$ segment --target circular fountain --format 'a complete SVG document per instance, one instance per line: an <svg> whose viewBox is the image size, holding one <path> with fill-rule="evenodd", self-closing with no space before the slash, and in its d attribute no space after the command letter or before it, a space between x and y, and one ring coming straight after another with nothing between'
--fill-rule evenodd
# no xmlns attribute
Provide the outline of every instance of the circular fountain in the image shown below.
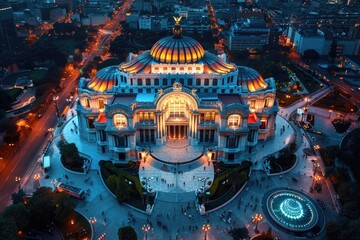
<svg viewBox="0 0 360 240"><path fill-rule="evenodd" d="M265 203L267 214L270 218L275 223L286 230L289 230L295 232L306 232L313 229L318 224L319 220L319 215L322 214L314 201L308 196L300 191L287 189L277 189L269 193L264 197L263 202Z"/></svg>

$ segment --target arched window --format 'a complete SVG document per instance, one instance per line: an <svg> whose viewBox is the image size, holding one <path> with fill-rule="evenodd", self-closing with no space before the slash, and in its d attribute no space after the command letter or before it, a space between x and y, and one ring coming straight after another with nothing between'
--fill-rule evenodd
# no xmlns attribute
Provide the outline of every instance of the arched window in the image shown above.
<svg viewBox="0 0 360 240"><path fill-rule="evenodd" d="M228 126L231 127L239 127L240 125L240 121L241 119L240 115L236 114L232 114L234 115L230 115L228 118Z"/></svg>
<svg viewBox="0 0 360 240"><path fill-rule="evenodd" d="M182 99L172 99L169 103L168 108L169 106L170 113L170 117L185 117L186 107L186 101Z"/></svg>
<svg viewBox="0 0 360 240"><path fill-rule="evenodd" d="M114 126L119 129L122 128L123 128L127 126L127 119L125 115L121 114L116 114L113 116Z"/></svg>

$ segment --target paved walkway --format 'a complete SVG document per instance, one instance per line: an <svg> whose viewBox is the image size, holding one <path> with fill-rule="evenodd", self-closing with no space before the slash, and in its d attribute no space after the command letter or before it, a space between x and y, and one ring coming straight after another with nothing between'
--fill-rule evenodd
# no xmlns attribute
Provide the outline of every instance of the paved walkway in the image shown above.
<svg viewBox="0 0 360 240"><path fill-rule="evenodd" d="M254 235L251 217L256 213L263 213L256 199L260 201L264 193L273 188L291 186L306 193L315 198L321 198L329 208L326 213L328 218L332 218L336 215L325 187L322 194L308 192L312 183L313 165L312 160L318 157L303 157L303 149L309 146L307 138L301 134L297 134L297 142L301 143L297 151L298 162L292 171L286 174L269 177L263 172L261 164L256 164L249 181L242 192L229 204L223 208L211 213L207 216L201 216L194 206L194 191L205 183L199 180L206 178L213 179L213 165L208 163L206 156L201 157L198 162L183 165L169 164L164 168L163 164L148 156L145 162L141 161L139 176L148 179L148 184L160 191L151 216L133 210L125 205L119 205L116 200L105 188L97 172L99 160L108 159L107 155L97 153L95 144L84 143L76 132L77 118L75 117L64 126L61 133L68 142L74 142L80 151L92 157L91 170L86 174L72 173L64 169L61 164L59 151L56 145L60 138L59 128L55 132L55 137L48 152L52 160L52 168L49 174L50 178L46 179L43 173L38 167L31 174L41 174L41 178L37 180L31 179L25 187L26 191L31 192L40 185L52 186L51 179L57 179L81 188L85 190L89 189L90 193L85 200L79 201L76 209L87 218L96 217L98 221L94 225L96 239L105 232L110 240L116 238L118 228L125 225L130 225L134 227L140 239L145 237L140 228L148 222L152 222L152 228L148 235L148 239L203 239L204 235L201 229L202 223L209 223L212 227L208 234L208 240L223 239L232 239L227 232L232 227L238 227L247 226L252 237ZM257 152L253 155L244 154L243 159L260 162L263 157L278 151L289 143L294 133L294 129L279 115L276 123L277 127L275 137L264 144L260 143ZM199 156L202 151L189 146L185 149L179 149L151 146L154 155L158 157L168 154L179 157L177 162L184 158L190 153L191 158ZM271 226L274 234L282 239L294 239L270 224L264 219L259 225L259 231L265 231ZM230 223L223 221L219 215L231 210L234 215ZM129 221L128 212L134 215L135 222ZM299 178L299 182L294 184L293 177ZM167 187L168 183L174 183L173 187ZM68 119L72 117L71 110L68 114ZM284 125L284 134L279 132ZM257 179L260 184L255 184ZM166 183L160 180L165 179Z"/></svg>

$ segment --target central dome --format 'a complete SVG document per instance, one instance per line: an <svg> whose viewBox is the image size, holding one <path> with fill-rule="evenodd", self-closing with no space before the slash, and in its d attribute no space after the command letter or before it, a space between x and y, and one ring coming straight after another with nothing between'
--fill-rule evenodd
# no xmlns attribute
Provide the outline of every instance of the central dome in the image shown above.
<svg viewBox="0 0 360 240"><path fill-rule="evenodd" d="M163 38L154 44L150 51L150 54L154 60L158 61L162 63L194 63L200 60L204 57L205 52L203 48L200 43L192 38L183 36L177 36L173 35L175 36L167 37Z"/></svg>

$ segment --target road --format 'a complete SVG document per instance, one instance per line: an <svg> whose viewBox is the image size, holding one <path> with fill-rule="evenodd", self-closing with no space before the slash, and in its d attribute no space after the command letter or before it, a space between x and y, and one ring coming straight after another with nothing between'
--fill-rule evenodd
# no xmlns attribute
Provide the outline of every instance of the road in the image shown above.
<svg viewBox="0 0 360 240"><path fill-rule="evenodd" d="M3 209L11 203L11 194L17 191L18 187L22 185L30 176L32 172L31 170L36 167L38 158L42 153L48 139L45 136L49 128L54 128L57 123L56 111L55 106L51 103L47 108L42 117L35 124L32 131L28 135L21 143L13 148L13 152L1 161L6 162L6 166L0 174L0 209ZM79 75L79 70L74 70L69 78L62 83L64 87L60 93L55 95L59 97L58 102L59 112L61 113L67 103L66 99L67 99L71 91L73 91L76 85L76 80ZM124 2L123 6L119 10L104 28L104 30L111 31L114 36L120 35L120 26L119 22L125 20L126 16L126 13L130 8L132 0L129 0ZM96 56L100 55L103 50L99 51L98 49L107 44L114 37L107 34L105 35L100 35L98 43L93 45L89 55L85 60L83 66L84 67ZM15 179L17 177L21 177L21 181L16 183Z"/></svg>
<svg viewBox="0 0 360 240"><path fill-rule="evenodd" d="M14 147L13 156L8 161L8 163L5 168L0 174L0 210L7 206L8 206L11 200L11 194L17 190L19 182L15 182L15 178L19 176L21 177L20 186L26 177L33 177L31 176L25 176L29 168L35 165L43 147L47 139L45 136L49 128L53 128L56 124L57 118L54 105L49 105L46 112L44 112L42 117L35 124L31 133L19 145ZM70 91L73 90L74 84L76 82L77 74L73 74L71 78L67 80L69 84L64 84L66 87L58 94L59 98L58 105L60 110L64 109L65 105L67 104L66 99L68 96Z"/></svg>

